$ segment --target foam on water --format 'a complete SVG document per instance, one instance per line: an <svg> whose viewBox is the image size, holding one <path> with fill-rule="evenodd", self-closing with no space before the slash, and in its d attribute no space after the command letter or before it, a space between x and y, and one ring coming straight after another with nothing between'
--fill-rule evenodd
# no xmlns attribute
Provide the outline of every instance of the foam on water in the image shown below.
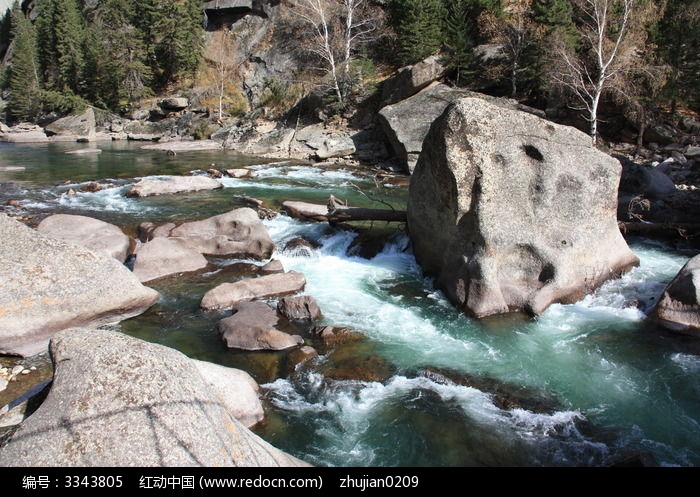
<svg viewBox="0 0 700 497"><path fill-rule="evenodd" d="M263 387L268 389L272 404L300 419L307 419L312 415L317 423L314 433L320 440L315 451L306 455L314 463L321 464L362 466L376 464L378 455L372 443L371 434L375 428L373 419L381 415L382 410L393 403L400 403L412 398L419 399L424 391L434 392L443 403L457 406L461 413L469 423L489 432L492 436L504 441L516 439L519 444L536 446L550 443L553 436L567 438L564 442L560 441L558 448L564 452L571 451L562 445L578 445L589 451L593 446L602 458L606 450L605 445L589 443L578 431L575 424L584 418L578 411L560 411L549 414L535 413L521 409L503 410L495 405L490 395L473 388L463 386L438 384L426 378L408 378L404 376L394 376L386 384L345 381L334 381L329 384L317 373L308 373L294 383L290 380L280 379Z"/></svg>

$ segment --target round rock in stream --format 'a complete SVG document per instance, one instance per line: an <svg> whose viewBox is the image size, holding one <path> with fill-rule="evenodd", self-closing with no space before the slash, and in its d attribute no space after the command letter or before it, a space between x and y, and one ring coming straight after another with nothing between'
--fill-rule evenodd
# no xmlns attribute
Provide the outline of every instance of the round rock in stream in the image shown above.
<svg viewBox="0 0 700 497"><path fill-rule="evenodd" d="M276 328L280 320L277 311L264 302L247 302L236 305L233 309L236 314L219 322L217 326L218 331L229 348L252 351L265 350L284 350L303 344L303 339L297 335L291 335Z"/></svg>
<svg viewBox="0 0 700 497"><path fill-rule="evenodd" d="M278 303L277 308L280 313L291 321L315 321L321 319L323 315L316 301L312 296L305 295L299 296L283 297Z"/></svg>

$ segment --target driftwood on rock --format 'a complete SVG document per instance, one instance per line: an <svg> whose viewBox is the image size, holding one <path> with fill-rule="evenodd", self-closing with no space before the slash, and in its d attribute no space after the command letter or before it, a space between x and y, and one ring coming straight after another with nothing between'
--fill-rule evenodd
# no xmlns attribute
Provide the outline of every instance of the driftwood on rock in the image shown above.
<svg viewBox="0 0 700 497"><path fill-rule="evenodd" d="M353 221L375 221L398 222L406 222L406 212L397 210L362 208L349 207L332 195L331 195L326 205L297 201L283 201L282 206L289 216L300 219L318 222L328 222L332 224Z"/></svg>

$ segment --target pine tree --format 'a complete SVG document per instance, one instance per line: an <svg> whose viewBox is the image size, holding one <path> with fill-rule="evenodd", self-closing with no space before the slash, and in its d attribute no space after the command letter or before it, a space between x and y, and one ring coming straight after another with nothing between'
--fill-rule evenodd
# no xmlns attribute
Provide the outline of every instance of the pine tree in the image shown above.
<svg viewBox="0 0 700 497"><path fill-rule="evenodd" d="M89 23L85 36L85 51L86 76L85 93L87 98L94 103L114 108L150 94L151 72L147 64L147 54L143 40L144 34L132 24L136 10L133 0L103 0L97 4L86 9L86 15Z"/></svg>
<svg viewBox="0 0 700 497"><path fill-rule="evenodd" d="M665 14L659 23L656 38L659 53L662 58L671 68L671 75L664 92L666 97L671 103L672 112L675 112L678 102L682 102L700 107L700 56L700 31L697 27L700 23L700 0L669 0Z"/></svg>
<svg viewBox="0 0 700 497"><path fill-rule="evenodd" d="M390 18L396 32L399 49L399 61L404 64L412 64L438 52L442 47L444 40L444 34L443 30L445 15L443 0L393 0L390 5Z"/></svg>
<svg viewBox="0 0 700 497"><path fill-rule="evenodd" d="M499 0L444 0L444 18L445 48L447 52L445 59L452 68L456 70L458 82L464 74L470 73L470 68L474 60L474 47L480 42L481 28L479 24L480 17L484 11L488 11L497 16L500 12L500 5Z"/></svg>
<svg viewBox="0 0 700 497"><path fill-rule="evenodd" d="M162 88L179 79L190 76L196 71L201 58L203 43L203 16L200 0L145 0L139 3L139 14L135 20L138 28L144 33L144 42L148 57L148 63L154 75L156 87Z"/></svg>
<svg viewBox="0 0 700 497"><path fill-rule="evenodd" d="M12 34L14 41L13 55L8 77L10 94L8 105L8 113L10 118L20 120L32 120L40 113L40 106L41 92L36 44L36 33L33 24L21 10L19 2L15 2L12 13Z"/></svg>
<svg viewBox="0 0 700 497"><path fill-rule="evenodd" d="M36 23L36 32L38 51L38 59L41 70L41 77L45 84L50 87L56 81L58 72L58 55L56 47L56 33L54 28L56 19L59 0L38 0L35 8L37 12Z"/></svg>
<svg viewBox="0 0 700 497"><path fill-rule="evenodd" d="M66 92L72 92L79 95L82 90L81 86L84 68L83 44L84 38L84 26L82 17L75 0L64 0L58 3L55 13L56 15L54 28L56 45L57 67L58 71L56 84L59 90Z"/></svg>
<svg viewBox="0 0 700 497"><path fill-rule="evenodd" d="M473 51L474 47L472 31L474 27L474 21L470 17L471 0L452 0L446 2L445 30L446 36L445 46L447 53L445 60L456 72L457 84L466 75L472 63L474 56Z"/></svg>
<svg viewBox="0 0 700 497"><path fill-rule="evenodd" d="M564 39L567 44L574 45L578 39L578 33L573 18L573 7L570 0L534 0L532 6L534 22L539 25L546 35L550 35L555 34L559 37Z"/></svg>

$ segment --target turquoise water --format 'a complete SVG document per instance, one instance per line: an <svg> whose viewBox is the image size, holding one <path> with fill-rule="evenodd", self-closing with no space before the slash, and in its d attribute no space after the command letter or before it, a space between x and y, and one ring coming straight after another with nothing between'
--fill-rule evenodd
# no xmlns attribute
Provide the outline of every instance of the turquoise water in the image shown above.
<svg viewBox="0 0 700 497"><path fill-rule="evenodd" d="M276 255L287 268L303 272L308 280L307 293L316 297L324 313L324 324L347 326L365 335L366 341L326 350L303 329L296 330L321 351L321 357L295 370L284 353L237 353L225 350L213 328L222 314L201 312L197 307L202 294L217 284L250 275L252 261L214 260L209 272L154 283L164 298L143 316L122 323L118 328L127 333L177 348L187 355L249 370L265 387L267 422L257 432L277 446L318 465L604 465L640 452L650 452L664 465L697 465L700 461L700 344L690 338L671 335L645 320L644 312L690 255L653 242L632 239L631 246L642 262L640 267L574 305L554 305L535 321L516 316L479 322L460 315L419 271L405 235L400 232L389 238L383 250L371 260L349 255L356 234L319 224L307 224L282 216L265 222L278 247L298 235L321 245L310 256L302 257L279 251ZM0 146L0 166L25 166L25 171L0 173L0 181L16 182L0 186L0 201L15 198L28 211L59 211L85 214L114 222L133 233L139 222L193 219L223 212L239 205L237 196L258 197L274 208L286 199L326 200L329 194L348 199L352 205L377 206L368 197L378 197L401 209L407 192L375 180L367 172L339 168L331 170L217 152L180 154L173 158L129 144L106 143L100 156L72 156L62 153L80 145ZM223 191L146 199L128 199L122 194L136 176L183 174L208 168L213 163L220 167L252 166L253 179L225 179ZM375 368L381 382L340 379L330 371L350 364L365 370ZM113 186L97 193L64 194L69 187L77 190L82 181L110 179Z"/></svg>

